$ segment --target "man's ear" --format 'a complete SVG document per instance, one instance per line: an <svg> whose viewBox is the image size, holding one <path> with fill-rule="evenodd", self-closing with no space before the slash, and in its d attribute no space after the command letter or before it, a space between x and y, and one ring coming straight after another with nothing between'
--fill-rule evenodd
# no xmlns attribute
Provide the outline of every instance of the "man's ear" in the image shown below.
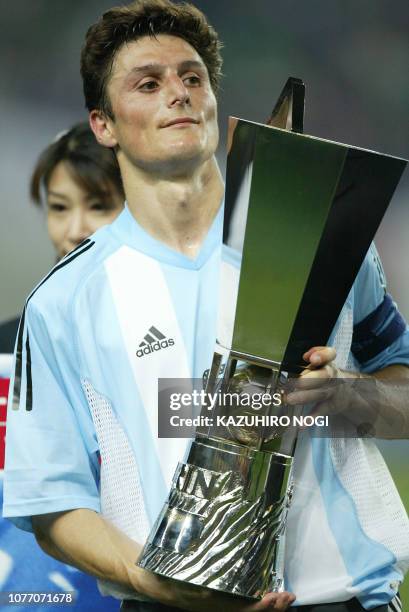
<svg viewBox="0 0 409 612"><path fill-rule="evenodd" d="M115 137L114 132L113 124L112 120L107 117L102 111L98 110L92 110L89 115L89 122L92 130L99 144L110 148L115 147L118 143Z"/></svg>

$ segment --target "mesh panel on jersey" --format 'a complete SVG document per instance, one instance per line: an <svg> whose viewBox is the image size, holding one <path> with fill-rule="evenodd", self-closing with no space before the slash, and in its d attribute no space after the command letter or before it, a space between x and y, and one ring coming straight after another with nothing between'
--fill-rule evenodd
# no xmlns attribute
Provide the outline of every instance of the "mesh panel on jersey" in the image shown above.
<svg viewBox="0 0 409 612"><path fill-rule="evenodd" d="M145 509L137 463L126 434L118 421L108 400L94 389L91 383L85 379L82 383L89 404L99 444L101 459L101 468L100 489L102 514L121 530L140 544L144 543L149 533L149 524Z"/></svg>
<svg viewBox="0 0 409 612"><path fill-rule="evenodd" d="M409 559L409 540L407 535L409 528L408 518L387 467L374 441L363 439L332 439L330 445L333 463L341 483L351 496L355 504L361 526L366 534L374 540L383 544L399 559Z"/></svg>
<svg viewBox="0 0 409 612"><path fill-rule="evenodd" d="M400 559L409 557L409 541L401 535L408 533L408 518L387 467L378 449L373 441L358 439L333 439L329 442L334 467L342 484L351 496L355 504L361 526L366 534L374 540L383 544L389 549ZM337 351L336 365L343 369L358 369L350 351L353 329L352 309L347 305L334 340L334 346Z"/></svg>
<svg viewBox="0 0 409 612"><path fill-rule="evenodd" d="M365 533L371 538L383 544L388 548L399 558L409 558L409 542L401 536L407 532L408 526L408 520L405 511L387 467L378 449L373 441L358 439L331 439L330 446L333 464L342 484L354 500L360 522ZM356 369L350 350L353 328L352 308L346 307L334 340L334 346L337 351L336 365L343 369Z"/></svg>
<svg viewBox="0 0 409 612"><path fill-rule="evenodd" d="M350 350L352 341L353 329L353 317L352 308L347 304L344 308L336 334L333 343L333 345L337 352L337 354L335 362L338 368L345 369L353 369L353 364L351 361L351 355Z"/></svg>

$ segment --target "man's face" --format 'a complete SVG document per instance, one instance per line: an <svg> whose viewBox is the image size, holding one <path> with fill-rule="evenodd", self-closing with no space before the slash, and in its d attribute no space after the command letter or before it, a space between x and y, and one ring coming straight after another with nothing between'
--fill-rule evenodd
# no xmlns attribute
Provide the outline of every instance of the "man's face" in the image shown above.
<svg viewBox="0 0 409 612"><path fill-rule="evenodd" d="M114 116L111 128L120 149L118 160L123 154L133 165L152 172L181 172L185 169L202 163L212 157L218 145L217 103L209 81L207 69L201 58L190 44L178 37L158 34L157 38L144 37L124 45L116 54L107 89Z"/></svg>

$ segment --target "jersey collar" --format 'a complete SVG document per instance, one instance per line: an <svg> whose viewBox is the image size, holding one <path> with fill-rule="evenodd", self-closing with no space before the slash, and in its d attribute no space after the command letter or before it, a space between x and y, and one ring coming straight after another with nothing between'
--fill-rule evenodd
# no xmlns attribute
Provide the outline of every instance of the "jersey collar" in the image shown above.
<svg viewBox="0 0 409 612"><path fill-rule="evenodd" d="M202 267L216 248L220 248L222 243L223 221L223 213L224 205L221 206L215 218L203 243L200 251L195 259L191 259L156 239L146 232L136 220L130 211L126 202L124 210L110 226L110 230L117 240L126 245L156 259L157 260L174 266L192 269L198 269Z"/></svg>

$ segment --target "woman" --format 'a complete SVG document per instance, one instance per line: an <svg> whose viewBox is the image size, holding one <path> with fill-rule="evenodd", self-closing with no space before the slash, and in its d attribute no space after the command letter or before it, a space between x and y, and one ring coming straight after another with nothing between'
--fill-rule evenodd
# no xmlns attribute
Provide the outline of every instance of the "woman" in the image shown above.
<svg viewBox="0 0 409 612"><path fill-rule="evenodd" d="M31 179L31 197L38 206L46 205L48 232L59 258L64 256L86 238L100 227L113 221L123 208L124 194L118 165L113 151L98 144L88 124L80 123L58 137L56 141L49 145L40 156Z"/></svg>
<svg viewBox="0 0 409 612"><path fill-rule="evenodd" d="M46 208L48 233L55 248L58 261L100 227L113 221L123 208L124 194L118 165L113 150L98 144L88 124L84 122L76 124L68 131L64 132L42 152L34 168L30 184L30 193L33 201L37 206ZM18 326L19 318L15 318L0 325L0 353L12 353Z"/></svg>

